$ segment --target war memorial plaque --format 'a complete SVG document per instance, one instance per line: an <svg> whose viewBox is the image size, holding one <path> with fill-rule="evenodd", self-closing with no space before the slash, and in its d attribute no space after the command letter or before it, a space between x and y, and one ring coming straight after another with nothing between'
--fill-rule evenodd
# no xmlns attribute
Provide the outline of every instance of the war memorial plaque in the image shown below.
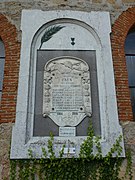
<svg viewBox="0 0 135 180"><path fill-rule="evenodd" d="M64 136L68 135L75 136L75 132L72 133L70 132L74 130L72 128L70 129L70 127L73 127L77 126L86 116L91 116L92 112L91 105L91 101L90 80L90 76L88 64L84 61L78 58L71 57L65 56L66 57L61 57L53 59L47 62L44 68L44 72L43 105L43 115L44 117L49 116L59 127L69 127L69 128L65 129L65 135L64 133L64 128L62 129L62 133L59 132L59 135L64 134L64 135Z"/></svg>

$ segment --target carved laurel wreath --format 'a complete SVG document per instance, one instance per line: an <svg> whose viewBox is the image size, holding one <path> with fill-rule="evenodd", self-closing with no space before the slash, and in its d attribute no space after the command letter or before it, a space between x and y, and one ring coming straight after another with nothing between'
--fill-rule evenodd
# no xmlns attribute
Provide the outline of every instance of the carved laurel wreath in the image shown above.
<svg viewBox="0 0 135 180"><path fill-rule="evenodd" d="M60 26L54 26L47 29L43 35L41 39L41 43L39 48L40 50L44 42L46 42L53 37L54 33L55 34L63 28L66 26L62 26L58 25Z"/></svg>

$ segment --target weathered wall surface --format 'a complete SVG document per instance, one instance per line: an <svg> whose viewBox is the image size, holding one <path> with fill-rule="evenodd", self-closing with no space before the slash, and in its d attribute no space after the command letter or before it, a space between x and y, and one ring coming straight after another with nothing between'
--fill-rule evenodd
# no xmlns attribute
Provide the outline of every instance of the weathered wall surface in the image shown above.
<svg viewBox="0 0 135 180"><path fill-rule="evenodd" d="M121 120L121 124L123 128L124 139L125 147L126 150L130 149L131 150L132 158L132 167L133 179L135 179L135 122L128 121L126 122L122 122ZM127 161L126 158L123 162L121 169L121 177L124 177L127 165Z"/></svg>
<svg viewBox="0 0 135 180"><path fill-rule="evenodd" d="M20 29L21 13L22 9L30 9L51 10L62 9L62 10L66 9L70 10L87 11L87 12L94 11L109 11L111 16L111 20L112 26L120 15L129 8L135 6L135 0L18 0L14 1L10 0L0 0L0 14L3 14L11 25L14 25L12 31L8 30L8 34L5 36L5 40L6 40L5 44L9 50L6 50L7 55L5 56L8 60L5 65L5 72L6 81L4 81L5 85L4 84L5 89L2 91L5 91L5 96L2 97L2 105L3 109L1 109L0 116L0 122L1 120L0 129L0 179L8 179L9 175L9 157L10 143L11 135L12 123L9 122L15 122L15 114L16 96L18 79L20 46L19 42L21 42L21 33ZM132 149L133 157L132 155L133 161L133 165L135 168L135 122L131 122L123 122L122 124L124 132L126 147L130 147ZM132 119L131 113L127 116L126 112L126 118L123 116L121 120L127 121ZM11 82L15 76L15 80L16 78L14 85L11 85ZM4 27L5 22L1 21L1 27ZM10 37L8 40L7 35L10 33ZM10 28L7 25L5 31ZM11 71L9 71L9 67L12 67ZM10 41L14 41L14 43L10 43ZM7 96L9 100L7 104ZM11 110L10 106L14 106ZM124 113L127 109L123 109ZM117 48L114 43L114 48ZM4 30L0 31L0 32L4 32ZM128 107L130 104L128 101ZM115 83L120 83L119 81ZM9 113L9 108L11 113ZM16 26L16 30L14 29ZM11 95L13 92L13 96ZM10 116L12 113L12 117ZM127 79L127 74L126 77ZM127 87L127 82L126 85ZM130 110L131 112L131 107ZM124 166L123 169L124 171ZM115 52L114 53L115 56Z"/></svg>
<svg viewBox="0 0 135 180"><path fill-rule="evenodd" d="M133 0L73 0L75 1L69 0L20 0L16 1L6 0L1 0L0 5L0 12L4 14L12 23L13 24L17 27L18 31L20 30L20 25L21 13L22 9L38 9L42 10L68 9L72 10L91 11L109 11L111 14L111 19L112 23L116 20L119 15L128 8L133 6L134 4L135 6L135 1Z"/></svg>
<svg viewBox="0 0 135 180"><path fill-rule="evenodd" d="M9 159L10 148L11 136L12 127L12 123L2 123L4 124L0 124L0 178L1 180L5 178L7 180L9 177L9 168L10 164Z"/></svg>
<svg viewBox="0 0 135 180"><path fill-rule="evenodd" d="M8 180L9 178L10 160L9 162L10 145L11 141L12 125L13 127L12 123L4 123L0 125L0 180ZM133 122L121 122L121 124L123 128L124 137L125 147L126 149L130 148L132 152L132 165L133 177L135 177L135 123ZM121 172L121 177L123 177L125 173L126 167L126 160L125 160L122 165Z"/></svg>

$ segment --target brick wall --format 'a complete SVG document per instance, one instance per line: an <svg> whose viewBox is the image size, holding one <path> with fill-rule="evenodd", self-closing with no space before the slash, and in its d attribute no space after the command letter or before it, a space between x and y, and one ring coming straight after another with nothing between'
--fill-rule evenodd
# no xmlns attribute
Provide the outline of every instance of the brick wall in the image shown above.
<svg viewBox="0 0 135 180"><path fill-rule="evenodd" d="M15 115L16 101L18 81L19 65L20 48L20 44L17 39L17 31L15 26L11 24L5 16L1 14L0 17L0 35L4 43L6 52L5 65L4 75L3 90L0 111L0 123L13 122L15 121ZM112 44L112 48L114 68L116 88L117 98L118 105L119 119L123 121L124 120L133 120L132 110L128 85L127 71L126 67L126 63L124 49L124 44L126 36L129 30L134 23L135 21L135 8L129 8L129 9L122 13L116 21L112 27L112 32L111 36Z"/></svg>
<svg viewBox="0 0 135 180"><path fill-rule="evenodd" d="M126 66L126 62L124 49L124 45L126 37L129 31L133 24L135 24L135 8L129 8L129 9L121 14L112 27L112 32L111 36L112 48L113 61L115 78L116 90L118 107L119 119L123 121L131 121L133 120L132 107L131 108L130 94L128 86L128 75Z"/></svg>
<svg viewBox="0 0 135 180"><path fill-rule="evenodd" d="M1 103L0 110L0 123L13 122L15 121L16 101L17 93L18 81L19 65L20 47L20 43L17 42L17 32L15 26L11 24L8 20L4 15L0 14L0 35L2 39L5 46L5 60L4 77L3 86Z"/></svg>
<svg viewBox="0 0 135 180"><path fill-rule="evenodd" d="M17 93L18 81L19 65L20 47L20 43L18 43L17 38L17 34L16 27L10 23L6 17L4 15L0 14L0 36L2 39L5 46L5 59L4 78L3 87L1 103L0 110L0 178L1 180L5 179L9 180L9 163L10 165L9 158L9 153L11 137L12 124L15 120L16 102Z"/></svg>
<svg viewBox="0 0 135 180"><path fill-rule="evenodd" d="M110 0L106 1L107 3L103 0L99 0L87 1L72 1L72 3L66 3L69 1L37 1L29 0L29 2L25 1L17 2L18 1L8 2L4 0L0 4L0 12L4 13L7 17L7 19L4 15L0 14L0 35L4 43L6 52L3 87L3 91L0 110L0 179L4 179L4 177L8 180L9 176L9 158L10 140L12 127L12 123L8 122L15 122L16 99L17 95L18 80L20 53L20 44L18 41L17 36L21 34L19 31L20 29L20 17L22 9L40 9L44 10L53 9L65 9L78 10L89 11L93 10L108 11L111 13L111 22L115 22L112 28L111 41L112 39L112 48L115 78L117 97L119 115L119 119L123 121L128 120L130 121L133 120L132 113L130 98L129 93L127 73L125 56L124 49L124 42L127 34L130 28L135 22L135 8L130 8L126 11L121 14L122 11L135 4L134 0L122 1L120 0L116 1ZM134 152L135 148L135 123L133 122L127 124L124 122L123 127L125 139L125 144L128 144ZM133 154L134 165L135 167L135 154ZM16 27L19 29L17 33ZM119 13L121 15L118 17Z"/></svg>
<svg viewBox="0 0 135 180"><path fill-rule="evenodd" d="M6 52L5 66L4 75L3 90L0 111L0 123L7 122L14 122L15 120L15 112L16 102L17 90L18 82L19 64L20 48L20 44L17 40L17 31L15 26L11 24L5 16L1 14L0 17L0 35L4 43ZM134 24L135 20L135 8L129 8L127 11L123 12L115 22L112 28L112 36L111 34L112 46L113 59L114 67L115 78L117 97L118 106L119 118L121 120L133 120L132 110L131 106L129 90L128 86L128 82L126 64L124 49L124 42L127 34L131 26Z"/></svg>

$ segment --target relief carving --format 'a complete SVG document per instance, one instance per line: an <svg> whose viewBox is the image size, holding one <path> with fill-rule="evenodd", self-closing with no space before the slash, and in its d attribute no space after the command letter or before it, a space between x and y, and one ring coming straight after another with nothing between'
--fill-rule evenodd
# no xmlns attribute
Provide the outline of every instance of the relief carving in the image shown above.
<svg viewBox="0 0 135 180"><path fill-rule="evenodd" d="M62 56L64 57L59 57L51 60L47 62L44 68L44 77L43 98L43 115L44 117L48 116L59 126L76 126L87 116L91 116L92 114L91 101L90 74L88 64L84 61L80 59L72 57Z"/></svg>

